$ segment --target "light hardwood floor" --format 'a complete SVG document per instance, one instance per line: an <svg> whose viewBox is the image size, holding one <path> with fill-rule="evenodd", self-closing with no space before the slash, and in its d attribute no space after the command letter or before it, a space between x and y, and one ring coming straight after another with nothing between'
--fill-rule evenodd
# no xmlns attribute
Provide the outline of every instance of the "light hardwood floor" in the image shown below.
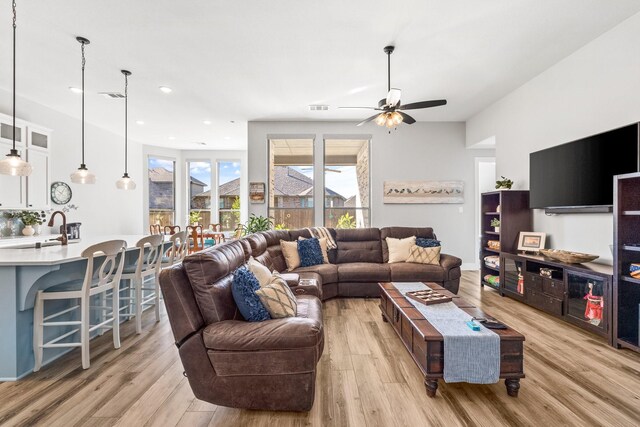
<svg viewBox="0 0 640 427"><path fill-rule="evenodd" d="M122 349L113 351L109 334L92 341L92 364L89 370L81 370L79 352L74 352L18 382L0 384L0 425L95 426L299 426L423 426L574 425L583 427L593 425L640 426L640 354L608 347L604 340L487 289L480 291L476 272L464 272L460 295L525 334L525 374L518 398L508 398L503 382L494 385L440 384L437 399L428 398L418 369L389 325L382 322L376 299L336 299L326 302L324 307L326 344L318 372L315 405L309 413L282 413L245 411L215 406L195 399L185 378L165 313L160 324L153 323L153 312L144 316L144 332L136 337L134 322L127 322L122 333Z"/></svg>

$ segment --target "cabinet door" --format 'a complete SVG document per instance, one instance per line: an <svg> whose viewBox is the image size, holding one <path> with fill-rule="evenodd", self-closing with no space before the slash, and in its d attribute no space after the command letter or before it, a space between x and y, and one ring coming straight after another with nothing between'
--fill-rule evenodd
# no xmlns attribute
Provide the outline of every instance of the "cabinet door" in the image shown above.
<svg viewBox="0 0 640 427"><path fill-rule="evenodd" d="M608 322L609 314L608 312L610 292L609 282L605 278L583 274L575 271L566 271L566 308L566 315L568 320L581 326L604 335L608 330Z"/></svg>
<svg viewBox="0 0 640 427"><path fill-rule="evenodd" d="M27 138L28 148L31 150L48 151L50 147L50 136L51 132L50 130L33 125L29 124L27 128Z"/></svg>
<svg viewBox="0 0 640 427"><path fill-rule="evenodd" d="M49 163L48 154L44 152L28 149L28 160L32 166L32 173L27 179L27 208L34 209L46 209L50 206L49 199L50 184L49 175Z"/></svg>
<svg viewBox="0 0 640 427"><path fill-rule="evenodd" d="M26 180L24 177L4 175L0 173L0 209L23 209L25 206L25 184ZM11 145L0 143L0 158L4 158L11 148ZM18 149L19 155L24 156L24 150Z"/></svg>
<svg viewBox="0 0 640 427"><path fill-rule="evenodd" d="M0 114L0 143L12 144L13 132L13 120L11 116ZM24 147L26 139L25 136L25 126L23 121L16 120L16 148Z"/></svg>

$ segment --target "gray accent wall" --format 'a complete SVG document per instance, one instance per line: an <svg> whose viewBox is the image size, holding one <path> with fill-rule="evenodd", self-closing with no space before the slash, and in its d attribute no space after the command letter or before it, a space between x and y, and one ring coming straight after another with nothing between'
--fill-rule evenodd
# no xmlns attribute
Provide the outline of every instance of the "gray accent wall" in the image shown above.
<svg viewBox="0 0 640 427"><path fill-rule="evenodd" d="M371 138L370 160L371 192L371 223L373 227L396 226L432 226L443 243L443 251L460 257L467 265L476 263L474 220L476 210L474 192L475 184L474 157L494 156L493 150L477 150L465 148L465 124L461 122L419 122L412 125L402 125L390 134L384 129L372 123L357 128L354 122L255 122L248 123L248 177L250 182L268 182L268 141L269 137L286 138L315 135L314 153L315 161L314 177L316 194L322 194L323 182L322 160L323 156L323 138L349 137L354 139L364 137ZM403 205L383 203L383 183L388 180L462 180L465 184L465 204L427 204ZM267 216L267 202L263 204L250 204L248 212ZM323 205L315 203L315 225L323 225Z"/></svg>

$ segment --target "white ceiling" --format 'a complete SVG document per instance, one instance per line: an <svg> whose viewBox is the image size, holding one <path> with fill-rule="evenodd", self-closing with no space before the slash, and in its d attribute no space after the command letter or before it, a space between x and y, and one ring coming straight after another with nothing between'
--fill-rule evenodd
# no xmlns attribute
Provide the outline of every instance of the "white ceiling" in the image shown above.
<svg viewBox="0 0 640 427"><path fill-rule="evenodd" d="M403 103L440 98L448 98L448 106L415 112L417 121L454 121L466 119L628 17L640 11L639 0L407 0L399 1L345 0L212 1L128 0L18 0L18 94L79 118L80 99L67 88L80 85L80 48L74 36L82 35L92 40L87 49L87 121L122 135L122 102L97 96L100 91L123 91L122 67L131 70L130 87L131 137L144 143L193 149L237 149L246 147L247 120L355 120L367 117L369 111L337 110L337 106L372 106L386 94L386 58L381 48L390 43L397 46L392 58L392 86L403 89ZM9 0L0 9L0 88L10 89L11 13ZM308 112L308 104L330 104L329 111ZM167 96L157 89L164 84L174 90ZM193 144L206 141L207 147ZM143 119L143 127L134 123Z"/></svg>

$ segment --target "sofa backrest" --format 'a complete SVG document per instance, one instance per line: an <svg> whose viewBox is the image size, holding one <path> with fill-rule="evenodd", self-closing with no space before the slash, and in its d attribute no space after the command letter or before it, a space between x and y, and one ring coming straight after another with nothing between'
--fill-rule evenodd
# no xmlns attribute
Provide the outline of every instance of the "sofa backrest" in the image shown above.
<svg viewBox="0 0 640 427"><path fill-rule="evenodd" d="M383 263L381 239L380 241L380 230L377 228L365 228L361 229L335 229L337 247L335 263L339 264L346 263L362 262L375 263Z"/></svg>
<svg viewBox="0 0 640 427"><path fill-rule="evenodd" d="M386 264L389 260L389 253L388 246L386 242L386 237L401 239L413 236L424 238L436 239L436 238L431 227L387 227L380 229L382 249L383 261Z"/></svg>

